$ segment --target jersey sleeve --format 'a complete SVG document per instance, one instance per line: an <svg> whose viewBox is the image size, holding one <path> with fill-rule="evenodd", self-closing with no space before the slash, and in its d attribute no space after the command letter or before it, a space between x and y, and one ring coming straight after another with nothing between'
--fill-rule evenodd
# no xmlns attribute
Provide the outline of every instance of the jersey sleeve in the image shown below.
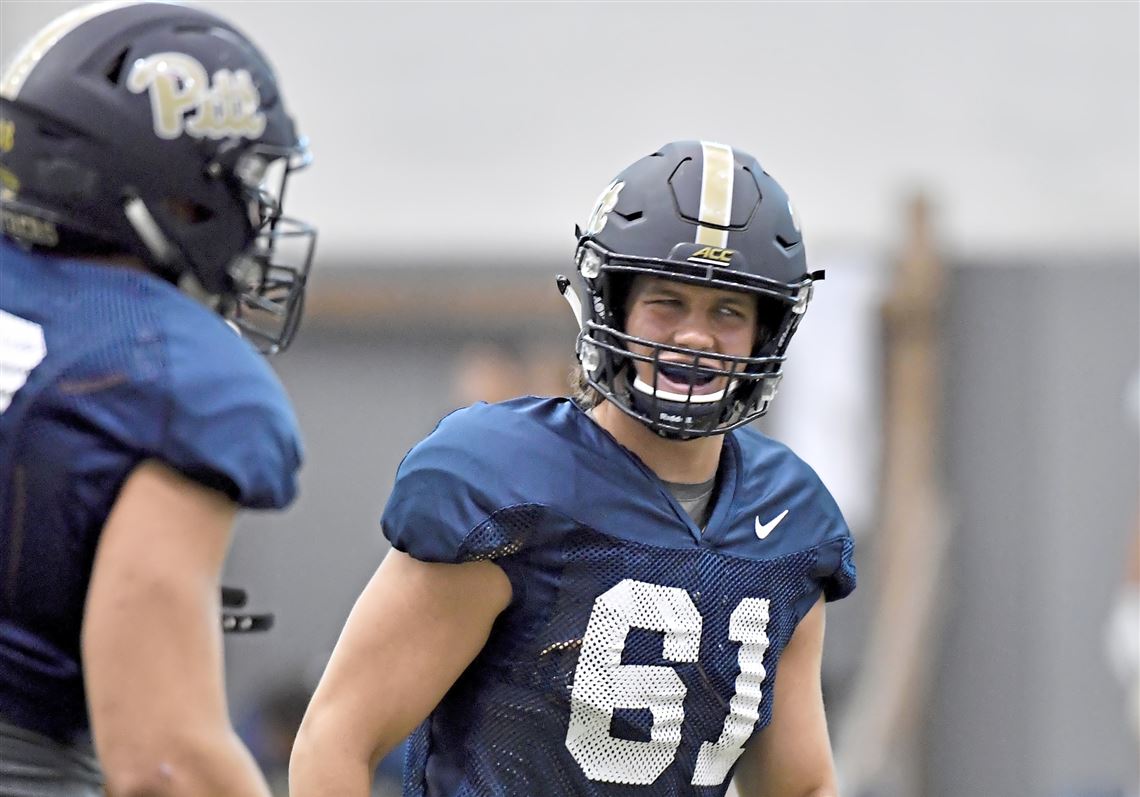
<svg viewBox="0 0 1140 797"><path fill-rule="evenodd" d="M854 557L854 543L847 523L836 501L815 471L799 459L805 494L805 511L810 511L812 518L811 524L816 534L814 576L826 600L830 602L844 598L854 590L856 585L856 571Z"/></svg>
<svg viewBox="0 0 1140 797"><path fill-rule="evenodd" d="M827 602L843 599L856 588L856 570L854 556L854 543L846 522L835 500L814 472L804 464L808 492L811 496L810 502L815 513L814 524L818 535L814 550L814 561L812 576L816 586L798 607L799 617L805 615L821 594Z"/></svg>
<svg viewBox="0 0 1140 797"><path fill-rule="evenodd" d="M782 447L773 463L775 472L781 473L781 495L795 520L794 533L784 537L789 550L809 551L811 558L803 593L797 601L795 611L797 622L808 612L821 596L829 602L844 598L856 588L855 545L848 526L836 501L813 469L789 450Z"/></svg>
<svg viewBox="0 0 1140 797"><path fill-rule="evenodd" d="M854 543L849 533L826 542L817 552L818 556L816 571L826 600L830 602L844 598L855 590L857 577L854 555Z"/></svg>
<svg viewBox="0 0 1140 797"><path fill-rule="evenodd" d="M296 477L302 460L302 446L297 422L282 385L264 360L219 321L206 341L197 341L192 348L179 337L171 338L169 348L169 415L159 457L187 477L225 493L240 506L256 509L285 507L293 501L297 491ZM203 355L202 342L209 344L208 356Z"/></svg>
<svg viewBox="0 0 1140 797"><path fill-rule="evenodd" d="M480 453L490 441L490 431L480 428L474 417L480 411L478 407L457 411L443 419L434 432L413 448L400 464L393 489L381 519L382 531L393 547L423 561L449 563L465 560L464 543L470 534L497 511L511 503L495 485L497 469L488 467L486 457Z"/></svg>

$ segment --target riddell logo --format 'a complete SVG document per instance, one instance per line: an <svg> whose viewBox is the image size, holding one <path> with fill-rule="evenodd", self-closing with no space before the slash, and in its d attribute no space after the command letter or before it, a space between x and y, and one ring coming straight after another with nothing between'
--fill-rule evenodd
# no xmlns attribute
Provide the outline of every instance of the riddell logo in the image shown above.
<svg viewBox="0 0 1140 797"><path fill-rule="evenodd" d="M714 261L720 263L728 263L737 251L729 249L709 247L705 246L692 254L686 259L694 261Z"/></svg>

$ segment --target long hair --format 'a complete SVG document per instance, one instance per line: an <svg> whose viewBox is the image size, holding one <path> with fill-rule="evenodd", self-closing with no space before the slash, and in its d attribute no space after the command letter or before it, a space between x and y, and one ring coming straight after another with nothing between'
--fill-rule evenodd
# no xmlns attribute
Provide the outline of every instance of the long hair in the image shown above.
<svg viewBox="0 0 1140 797"><path fill-rule="evenodd" d="M571 393L571 399L584 410L589 410L601 404L604 399L603 395L589 384L585 376L582 366L578 362L569 374Z"/></svg>

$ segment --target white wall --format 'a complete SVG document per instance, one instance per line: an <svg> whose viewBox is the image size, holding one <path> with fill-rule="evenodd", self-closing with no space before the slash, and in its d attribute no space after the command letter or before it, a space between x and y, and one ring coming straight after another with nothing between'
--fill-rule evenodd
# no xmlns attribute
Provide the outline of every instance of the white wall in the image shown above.
<svg viewBox="0 0 1140 797"><path fill-rule="evenodd" d="M898 235L898 196L918 184L936 193L947 239L964 256L1068 250L1134 251L1137 247L1140 9L1135 3L862 4L784 3L577 4L224 2L207 4L251 33L277 63L288 102L313 142L319 161L297 184L289 209L320 224L322 263L356 260L382 265L447 259L481 248L517 247L547 256L567 253L573 222L582 221L599 190L626 164L673 138L710 138L751 150L790 191L806 223L809 247L825 243L880 252ZM24 37L73 4L6 0L0 6L0 54L7 60Z"/></svg>

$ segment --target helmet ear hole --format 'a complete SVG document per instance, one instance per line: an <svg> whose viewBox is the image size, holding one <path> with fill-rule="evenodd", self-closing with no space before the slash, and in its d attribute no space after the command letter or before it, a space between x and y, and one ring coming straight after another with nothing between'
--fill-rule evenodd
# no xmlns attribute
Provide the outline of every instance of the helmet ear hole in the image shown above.
<svg viewBox="0 0 1140 797"><path fill-rule="evenodd" d="M124 48L109 64L104 73L107 79L112 84L119 85L128 54L130 48Z"/></svg>
<svg viewBox="0 0 1140 797"><path fill-rule="evenodd" d="M633 275L617 273L609 275L607 296L605 297L606 303L613 313L615 326L619 329L624 330L628 310L627 305L631 292Z"/></svg>
<svg viewBox="0 0 1140 797"><path fill-rule="evenodd" d="M160 202L164 211L172 217L185 224L196 225L208 222L215 216L214 212L209 208L193 201L181 198L167 197Z"/></svg>
<svg viewBox="0 0 1140 797"><path fill-rule="evenodd" d="M787 312L786 304L775 298L764 296L757 296L756 339L754 350L757 354L763 351L777 338Z"/></svg>

